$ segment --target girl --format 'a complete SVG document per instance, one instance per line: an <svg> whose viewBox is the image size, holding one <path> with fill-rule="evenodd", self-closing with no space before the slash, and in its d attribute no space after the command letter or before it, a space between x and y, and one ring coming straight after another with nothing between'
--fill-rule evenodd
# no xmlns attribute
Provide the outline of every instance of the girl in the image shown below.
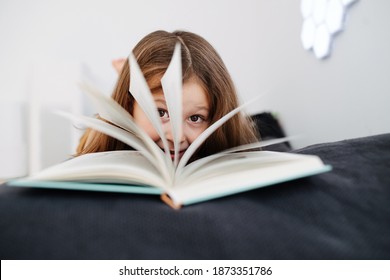
<svg viewBox="0 0 390 280"><path fill-rule="evenodd" d="M171 32L156 31L143 38L135 47L133 52L153 95L171 151L173 151L173 142L167 109L160 81L170 63L176 42L180 42L181 50L183 81L183 130L180 145L180 156L188 147L207 127L238 106L238 98L231 78L222 60L216 51L205 39L193 33L182 31ZM194 157L199 158L213 154L229 148L258 141L258 135L250 119L239 113L212 134L197 151ZM123 67L118 66L117 69L121 69L118 81L114 90L112 97L117 102L133 116L136 123L147 132L157 145L162 146L161 140L142 111L129 92L130 73L128 60L125 60ZM88 129L81 139L77 151L77 155L96 152L131 149L132 148L119 141L102 133Z"/></svg>

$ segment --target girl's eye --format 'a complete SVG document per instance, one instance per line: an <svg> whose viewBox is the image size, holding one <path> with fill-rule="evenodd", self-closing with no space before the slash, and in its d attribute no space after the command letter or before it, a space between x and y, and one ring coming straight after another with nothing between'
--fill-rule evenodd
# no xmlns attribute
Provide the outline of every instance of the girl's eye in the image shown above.
<svg viewBox="0 0 390 280"><path fill-rule="evenodd" d="M202 116L196 115L192 115L194 116L190 116L189 119L191 122L196 123L200 123L205 120L203 119L205 118L200 117Z"/></svg>
<svg viewBox="0 0 390 280"><path fill-rule="evenodd" d="M160 118L167 119L169 118L169 115L167 111L163 109L158 109L158 111Z"/></svg>

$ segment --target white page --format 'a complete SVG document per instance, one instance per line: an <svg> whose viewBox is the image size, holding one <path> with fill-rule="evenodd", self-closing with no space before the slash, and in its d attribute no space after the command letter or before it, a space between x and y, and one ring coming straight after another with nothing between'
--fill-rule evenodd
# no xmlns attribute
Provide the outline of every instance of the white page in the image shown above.
<svg viewBox="0 0 390 280"><path fill-rule="evenodd" d="M162 170L163 173L168 174L166 173L172 174L173 173L172 169L166 163L166 157L162 155L161 150L155 142L147 135L145 131L136 124L132 116L121 106L115 101L111 98L106 96L90 85L84 83L80 85L84 88L86 92L94 102L98 110L99 115L106 120L130 132L134 133L137 137L141 138L144 143L146 148L153 156ZM131 146L136 149L138 148Z"/></svg>
<svg viewBox="0 0 390 280"><path fill-rule="evenodd" d="M88 95L94 103L98 111L99 116L108 121L130 132L133 132L138 135L145 140L149 138L143 130L138 127L133 118L126 110L115 101L111 98L106 96L96 88L89 84L84 82L79 85Z"/></svg>
<svg viewBox="0 0 390 280"><path fill-rule="evenodd" d="M316 174L329 171L331 167L323 164L321 160L316 156L291 154L278 152L258 152L265 154L280 156L281 161L276 164L260 164L256 165L257 159L253 164L245 166L248 168L243 168L241 162L231 165L223 171L219 169L223 176L207 176L198 178L190 184L188 183L176 187L168 192L175 205L185 205L215 198L266 186ZM286 160L282 159L286 156Z"/></svg>
<svg viewBox="0 0 390 280"><path fill-rule="evenodd" d="M174 165L177 166L178 162L178 155L179 151L182 132L182 89L182 74L181 51L181 46L179 42L175 46L174 52L170 63L164 75L161 80L161 82L165 98L167 104L172 131L174 143Z"/></svg>
<svg viewBox="0 0 390 280"><path fill-rule="evenodd" d="M279 164L287 161L296 160L297 158L295 155L287 153L281 153L265 151L251 151L247 152L244 152L228 154L224 154L220 157L211 162L207 163L190 174L180 182L181 185L185 185L205 180L209 178L221 176L232 173L232 172L237 173L243 170L256 169L260 170L265 167L274 164Z"/></svg>
<svg viewBox="0 0 390 280"><path fill-rule="evenodd" d="M145 145L145 143L133 134L127 131L107 123L101 120L94 118L82 116L77 116L67 113L61 112L57 112L60 114L74 121L106 134L132 147L137 150L141 153L157 168L164 178L168 181L172 181L172 175L168 172L162 154L158 157L153 156ZM161 149L155 152L162 153Z"/></svg>
<svg viewBox="0 0 390 280"><path fill-rule="evenodd" d="M48 168L37 174L29 178L29 180L75 181L86 182L113 183L124 183L128 184L133 183L150 185L167 191L166 181L160 175L157 168L151 163L138 151L109 151L111 152L92 153L83 155Z"/></svg>
<svg viewBox="0 0 390 280"><path fill-rule="evenodd" d="M227 154L237 152L253 149L261 148L285 142L290 140L295 137L283 137L285 138L274 139L262 141L257 142L238 146L206 157L195 161L184 167L181 173L177 175L177 180L185 180L187 176L195 172L200 168L217 159L223 157Z"/></svg>
<svg viewBox="0 0 390 280"><path fill-rule="evenodd" d="M156 106L148 85L133 53L131 52L129 56L130 78L130 86L129 91L150 121L158 134L162 140L165 152L167 165L172 165L172 161L170 157L169 146L163 130Z"/></svg>

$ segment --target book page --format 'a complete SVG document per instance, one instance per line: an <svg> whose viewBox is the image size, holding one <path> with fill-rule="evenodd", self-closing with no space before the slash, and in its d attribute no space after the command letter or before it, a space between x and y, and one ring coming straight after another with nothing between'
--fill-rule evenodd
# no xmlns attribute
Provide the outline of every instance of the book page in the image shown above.
<svg viewBox="0 0 390 280"><path fill-rule="evenodd" d="M29 180L38 181L42 180L47 181L72 181L87 182L110 183L143 184L152 186L167 191L167 182L160 176L157 168L153 165L138 151L112 151L110 152L92 153L83 155L48 168L37 174L29 178Z"/></svg>
<svg viewBox="0 0 390 280"><path fill-rule="evenodd" d="M186 205L253 189L271 185L329 171L331 167L323 164L317 156L292 154L277 152L259 151L261 152L253 152L233 154L227 154L225 158L220 158L218 163L212 168L200 169L193 175L168 192L175 205Z"/></svg>
<svg viewBox="0 0 390 280"><path fill-rule="evenodd" d="M279 164L287 161L296 160L298 159L295 155L287 153L277 153L265 151L248 151L250 152L245 152L222 154L218 157L195 170L190 170L193 171L180 181L180 183L185 185L204 180L208 178L222 176L226 173L236 173L242 170L255 169L259 169L272 164Z"/></svg>
<svg viewBox="0 0 390 280"><path fill-rule="evenodd" d="M100 92L92 86L86 83L82 83L81 86L93 101L98 110L98 114L104 119L114 124L135 135L139 138L144 142L145 146L149 152L153 155L156 161L158 162L162 169L167 169L164 162L166 161L165 157L161 155L161 150L143 129L138 126L135 122L132 116L121 106L111 98L106 96ZM131 146L136 149L138 147ZM109 135L113 137L115 136Z"/></svg>
<svg viewBox="0 0 390 280"><path fill-rule="evenodd" d="M120 141L132 147L140 152L150 163L156 167L161 174L163 178L168 181L172 181L171 173L167 170L163 154L160 149L157 150L152 154L149 149L142 140L133 134L127 131L115 126L98 119L82 116L76 116L68 113L60 112L58 113L74 121L111 136Z"/></svg>
<svg viewBox="0 0 390 280"><path fill-rule="evenodd" d="M290 140L295 137L282 137L284 138L273 139L256 142L239 146L223 151L219 153L208 156L197 160L184 167L181 173L177 175L177 181L184 180L188 176L193 173L197 170L201 168L205 168L208 163L220 158L226 156L226 154L244 151L246 150L257 149L285 142Z"/></svg>
<svg viewBox="0 0 390 280"><path fill-rule="evenodd" d="M172 165L169 150L169 146L163 130L158 111L148 85L133 53L131 52L129 56L130 78L130 86L129 91L150 121L161 139L164 147L167 165Z"/></svg>
<svg viewBox="0 0 390 280"><path fill-rule="evenodd" d="M170 125L172 126L172 131L174 143L174 165L177 166L179 158L179 154L180 144L182 132L182 92L182 74L181 51L181 47L180 43L176 43L173 55L170 63L166 71L161 80L161 82L164 94L168 109L170 121Z"/></svg>

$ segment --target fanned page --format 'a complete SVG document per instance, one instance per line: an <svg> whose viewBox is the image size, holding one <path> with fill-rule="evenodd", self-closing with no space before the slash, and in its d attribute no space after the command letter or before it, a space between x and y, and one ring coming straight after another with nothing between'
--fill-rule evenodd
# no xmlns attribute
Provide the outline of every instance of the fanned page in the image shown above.
<svg viewBox="0 0 390 280"><path fill-rule="evenodd" d="M252 150L261 148L269 146L286 142L294 138L295 137L284 137L282 138L274 139L257 142L243 145L226 150L219 153L202 158L195 161L185 166L180 174L177 173L176 184L180 185L189 176L198 170L207 166L211 163L218 159L226 156L226 154L239 152L248 150Z"/></svg>
<svg viewBox="0 0 390 280"><path fill-rule="evenodd" d="M172 182L172 167L166 163L166 159L161 150L152 140L134 121L131 115L110 97L107 97L86 83L82 83L82 87L95 104L101 117L115 125L110 124L99 120L81 116L73 116L67 113L61 113L65 116L84 125L113 137L138 150L158 168L167 182Z"/></svg>
<svg viewBox="0 0 390 280"><path fill-rule="evenodd" d="M331 167L323 164L321 160L316 156L304 155L276 152L261 151L259 152L245 152L234 154L226 154L219 158L214 162L208 163L204 168L200 168L180 184L172 190L168 191L171 201L170 206L177 208L183 205L188 205L229 195L292 180L325 172L331 170Z"/></svg>
<svg viewBox="0 0 390 280"><path fill-rule="evenodd" d="M88 83L81 83L80 87L81 86L93 101L98 111L99 116L108 121L135 135L139 138L144 142L146 146L157 159L161 158L161 151L158 147L147 134L145 131L136 124L132 116L122 107L111 98L106 96Z"/></svg>
<svg viewBox="0 0 390 280"><path fill-rule="evenodd" d="M27 183L35 184L34 182L50 181L55 189L55 181L69 182L69 188L73 187L71 182L98 183L102 183L136 185L147 185L159 189L160 191L167 191L166 182L159 174L158 169L154 166L142 155L137 151L113 151L106 152L86 154L64 162L46 169L36 175L29 177ZM106 190L104 185L101 185L102 191ZM122 185L121 189L125 190L126 185ZM21 183L22 181L15 181L15 184ZM65 188L66 184L61 184L62 188Z"/></svg>
<svg viewBox="0 0 390 280"><path fill-rule="evenodd" d="M177 166L179 159L179 155L180 143L182 132L182 89L182 74L181 51L181 47L180 43L176 43L172 59L166 71L161 80L163 90L168 109L170 120L170 124L172 128L173 137L174 143L174 165Z"/></svg>
<svg viewBox="0 0 390 280"><path fill-rule="evenodd" d="M132 52L131 52L129 56L130 78L130 84L129 93L133 96L137 103L141 108L150 121L157 132L163 143L166 157L165 157L167 165L171 165L172 161L170 160L169 147L167 140L164 133L155 103L148 85L138 64L137 61Z"/></svg>

